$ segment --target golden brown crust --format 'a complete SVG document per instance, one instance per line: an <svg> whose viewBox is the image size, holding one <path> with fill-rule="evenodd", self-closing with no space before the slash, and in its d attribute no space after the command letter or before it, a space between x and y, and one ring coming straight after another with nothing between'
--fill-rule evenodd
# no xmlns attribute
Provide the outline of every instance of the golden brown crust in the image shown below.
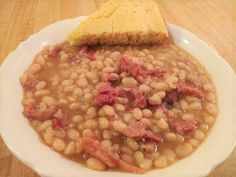
<svg viewBox="0 0 236 177"><path fill-rule="evenodd" d="M68 42L72 45L82 46L83 45L95 45L99 44L106 45L123 45L130 44L128 45L151 44L160 44L168 37L168 33L166 25L157 5L155 0L110 0L101 7L100 9L85 20L72 32L68 38Z"/></svg>
<svg viewBox="0 0 236 177"><path fill-rule="evenodd" d="M114 33L110 34L105 34L107 33L97 36L99 35L86 35L82 36L75 42L74 42L70 44L78 46L89 45L128 45L150 44L159 44L163 42L166 38L166 35L162 33L151 32L147 33L139 32L141 33L122 33L118 34Z"/></svg>

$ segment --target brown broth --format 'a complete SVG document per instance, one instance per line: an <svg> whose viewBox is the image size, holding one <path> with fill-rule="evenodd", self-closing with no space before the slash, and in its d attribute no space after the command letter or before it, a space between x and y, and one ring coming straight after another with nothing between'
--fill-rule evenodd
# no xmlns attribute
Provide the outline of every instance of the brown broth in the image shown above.
<svg viewBox="0 0 236 177"><path fill-rule="evenodd" d="M23 104L26 110L32 105L36 112L51 108L62 111L64 118L70 122L67 126L56 129L52 126L54 119L57 119L55 111L51 116L38 114L32 116L32 112L27 112L26 117L28 117L32 125L41 137L44 143L62 155L81 164L86 164L86 161L94 155L86 152L86 147L79 147L82 145L75 145L77 141L83 137L86 131L95 132L100 138L100 145L117 154L120 159L122 156L131 157L134 162L132 165L145 169L162 168L170 165L179 160L188 156L206 139L215 120L217 113L217 104L214 85L210 76L202 65L192 56L182 49L172 44L165 44L162 46L148 46L132 47L128 46L98 47L83 51L83 48L70 47L66 42L55 46L45 48L36 58L32 65L26 70L21 79L24 90L24 95ZM134 110L134 105L135 101L129 98L127 103L120 103L111 107L114 113L113 117L107 114L104 106L96 105L95 100L99 83L104 82L102 75L110 72L118 74L121 80L112 83L111 86L115 88L126 87L133 84L132 88L139 90L141 89L140 85L145 85L142 89L149 88L149 91L142 91L147 99L148 104L143 108L136 108L142 112L142 119L148 120L152 125L148 128L156 136L163 137L163 142L156 144L144 138L128 138L114 127L113 121L118 120L130 127L136 122L141 121L135 117ZM166 97L160 98L162 94L168 94L170 91L177 92L180 82L186 84L191 83L190 90L196 89L203 94L202 98L186 93L178 93L178 101L173 105L167 106L168 111L172 114L171 120L163 111L160 105L156 104L159 98L153 97L155 93L159 96L164 107ZM119 63L122 57L127 57L130 61L139 65L149 71L158 68L163 68L167 71L163 76L141 75L141 80L133 76L131 71L122 72ZM177 120L186 121L191 121L200 120L201 125L195 127L191 135L182 134L170 123ZM34 84L30 89L27 86L27 79L31 76L35 77L38 84L40 80L47 85L43 88ZM137 151L141 151L144 155L144 159L151 163L147 165L138 162L134 154ZM152 113L151 117L144 117L143 109L149 109ZM120 145L120 149L116 151L111 148L116 144ZM99 162L106 166L104 161L96 156ZM78 115L83 119L77 120L74 116ZM107 120L110 126L104 129ZM71 150L69 151L69 144L73 144ZM125 110L119 111L115 106ZM126 146L125 150L122 150L121 146ZM77 152L78 148L82 148L81 152ZM39 94L43 89L45 93ZM41 56L41 63L38 61ZM86 165L90 168L95 168L88 165ZM70 81L70 85L65 83ZM126 116L129 112L131 116ZM56 54L54 52L59 48ZM125 78L128 80L126 84Z"/></svg>

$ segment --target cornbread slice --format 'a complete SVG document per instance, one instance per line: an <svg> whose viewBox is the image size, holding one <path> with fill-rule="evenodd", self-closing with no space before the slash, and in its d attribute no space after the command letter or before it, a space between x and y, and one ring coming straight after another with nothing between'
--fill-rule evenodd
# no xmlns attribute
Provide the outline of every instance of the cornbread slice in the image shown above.
<svg viewBox="0 0 236 177"><path fill-rule="evenodd" d="M69 35L68 40L71 45L94 45L99 44L112 45L135 44L133 45L142 44L155 44L162 43L163 40L168 37L168 33L166 25L164 20L159 10L159 8L155 0L109 0L96 12L80 23L80 25Z"/></svg>

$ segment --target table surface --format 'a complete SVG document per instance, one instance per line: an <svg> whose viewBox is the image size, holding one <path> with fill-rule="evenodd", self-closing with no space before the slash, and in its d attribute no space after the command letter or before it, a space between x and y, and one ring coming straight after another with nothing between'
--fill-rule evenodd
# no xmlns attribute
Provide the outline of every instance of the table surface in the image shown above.
<svg viewBox="0 0 236 177"><path fill-rule="evenodd" d="M236 0L158 0L163 15L168 22L173 23L191 31L202 39L206 41L211 47L216 49L219 53L232 67L236 72ZM82 15L88 15L98 9L105 0L21 0L0 0L0 63L2 63L5 57L16 48L19 43L27 39L32 34L37 32L47 25L63 19L72 18ZM7 148L0 137L0 177L38 177L38 175L18 160ZM236 177L236 150L234 150L230 157L223 163L216 168L208 177Z"/></svg>

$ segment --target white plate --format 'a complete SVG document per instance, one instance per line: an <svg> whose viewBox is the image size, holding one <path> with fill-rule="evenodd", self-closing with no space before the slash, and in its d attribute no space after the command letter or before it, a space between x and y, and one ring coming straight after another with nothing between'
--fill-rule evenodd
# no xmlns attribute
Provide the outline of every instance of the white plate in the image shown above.
<svg viewBox="0 0 236 177"><path fill-rule="evenodd" d="M10 54L2 65L1 70L0 96L1 100L0 108L1 118L1 133L4 141L12 152L22 161L42 176L49 177L111 177L119 175L121 177L129 176L132 177L141 175L116 172L99 172L88 169L79 164L66 159L61 156L40 142L37 134L29 125L27 119L22 116L22 112L23 108L21 104L22 96L22 89L19 81L19 77L27 67L31 64L34 57L46 44L55 44L63 41L69 32L77 26L84 17L80 17L73 19L65 20L48 26L19 45L17 49ZM191 33L183 29L172 24L168 24L168 28L172 35L176 44L184 48L198 59L207 69L213 77L217 90L219 109L219 114L216 122L209 136L199 148L190 156L165 169L150 171L144 175L148 177L195 177L206 176L213 168L224 160L232 151L236 141L236 121L235 117L236 113L236 93L235 95L236 81L233 70L229 66L220 56L205 43Z"/></svg>

